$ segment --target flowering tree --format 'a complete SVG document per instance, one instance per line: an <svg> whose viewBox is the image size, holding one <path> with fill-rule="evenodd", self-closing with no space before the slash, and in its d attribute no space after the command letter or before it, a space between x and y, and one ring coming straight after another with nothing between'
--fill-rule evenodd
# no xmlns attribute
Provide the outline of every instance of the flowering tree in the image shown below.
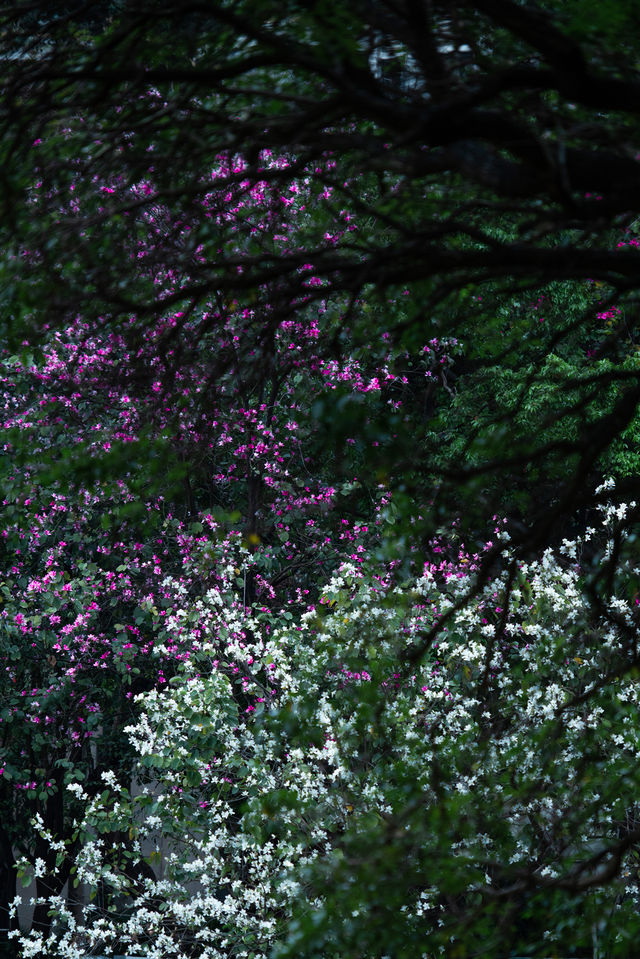
<svg viewBox="0 0 640 959"><path fill-rule="evenodd" d="M623 702L633 702L636 632L635 575L623 529L635 521L635 505L608 512L609 554L593 536L529 564L506 551L501 523L494 543L470 555L450 533L429 543L426 567L419 504L411 506L417 536L394 535L402 492L398 478L387 472L367 481L367 466L385 438L378 430L380 405L414 418L421 405L410 392L412 368L448 398L446 373L459 345L435 340L404 356L381 337L380 358L359 348L347 361L328 358L322 342L333 329L302 314L276 328L270 378L244 379L240 361L218 377L217 403L205 411L198 397L212 384L206 367L190 362L167 377L150 330L149 359L159 379L138 385L125 340L80 322L51 337L38 360L8 356L4 364L6 449L19 455L5 475L5 634L4 800L8 824L33 816L33 830L10 828L6 841L19 846L21 875L37 883L33 930L20 943L23 954L134 949L157 955L291 952L401 954L421 936L427 956L445 942L486 934L493 914L495 949L549 938L559 946L584 940L584 930L535 925L549 904L592 898L595 933L621 951L612 930L634 934L635 888L622 889L620 875L632 875L635 831L629 758L634 732ZM135 464L144 431L152 428L192 470L178 473L165 498L139 503L143 486L132 473L60 492L58 467L74 444L96 453L95 470L119 443ZM350 428L349 403L357 401L375 426L344 441L355 481L335 485L310 402L337 406ZM47 465L43 475L20 456L24 434ZM238 308L222 340L242 336L243 311ZM612 909L611 927L597 925L604 906ZM518 917L531 913L528 941ZM402 860L406 882L390 880Z"/></svg>
<svg viewBox="0 0 640 959"><path fill-rule="evenodd" d="M619 497L635 484L638 386L635 322L637 176L632 34L614 63L603 39L585 26L580 1L555 12L494 0L452 11L447 4L339 4L329 22L321 6L271 4L113 5L88 37L82 4L60 15L35 3L1 6L5 215L0 223L3 315L13 346L3 354L2 711L2 848L37 885L33 930L20 941L23 954L125 949L160 955L404 955L465 947L480 934L496 950L605 940L621 955L635 928L633 723L636 617L632 505L606 514L610 545L583 531L610 494L596 488L604 472L616 474ZM556 906L576 901L594 913L590 928L561 928ZM492 514L508 517L488 546L480 532Z"/></svg>
<svg viewBox="0 0 640 959"><path fill-rule="evenodd" d="M478 559L461 551L457 562L429 563L413 583L347 561L338 568L316 604L300 615L266 616L234 598L232 565L199 602L172 611L161 635L187 637L193 651L168 685L137 696L140 712L127 731L137 755L135 796L114 772L105 771L101 786L68 785L83 808L76 824L83 841L70 869L78 880L104 892L78 915L58 896L47 898L58 919L49 938L35 931L23 945L24 955L111 949L152 956L268 955L275 944L280 955L413 955L416 941L428 958L452 941L462 951L479 938L496 955L510 949L568 949L596 939L609 955L626 955L639 923L635 860L640 828L636 820L637 572L626 557L616 567L616 593L598 607L583 592L580 556L587 542L565 542L560 552L527 564L510 559L509 570L478 590ZM622 524L635 519L636 505L603 508L609 538L603 559L605 566ZM42 835L64 860L71 846L41 827ZM160 875L147 870L164 842L170 845ZM508 538L502 525L495 532L502 548ZM581 903L572 922L566 912ZM439 637L425 650L428 635Z"/></svg>

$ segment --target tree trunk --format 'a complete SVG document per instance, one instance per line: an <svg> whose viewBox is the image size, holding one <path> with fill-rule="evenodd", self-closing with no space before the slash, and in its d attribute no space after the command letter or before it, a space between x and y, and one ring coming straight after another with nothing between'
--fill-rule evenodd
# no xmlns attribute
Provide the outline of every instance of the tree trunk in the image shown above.
<svg viewBox="0 0 640 959"><path fill-rule="evenodd" d="M15 858L9 837L5 829L0 825L0 957L7 957L14 956L16 952L15 944L8 937L8 932L17 926L17 921L9 918L9 907L16 895L16 881Z"/></svg>

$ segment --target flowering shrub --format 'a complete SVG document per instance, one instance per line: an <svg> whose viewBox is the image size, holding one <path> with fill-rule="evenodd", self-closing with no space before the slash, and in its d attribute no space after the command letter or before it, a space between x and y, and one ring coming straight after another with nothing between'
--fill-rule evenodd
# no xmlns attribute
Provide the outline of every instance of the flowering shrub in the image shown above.
<svg viewBox="0 0 640 959"><path fill-rule="evenodd" d="M489 950L547 940L549 950L593 936L590 921L613 955L624 955L638 920L634 812L638 785L637 568L619 542L615 589L607 599L586 594L579 556L599 541L596 533L526 563L509 556L506 532L497 531L507 571L484 583L481 567L462 552L458 564L427 563L418 578L402 583L370 564L342 563L314 606L296 615L245 608L234 593L232 566L197 602L171 610L158 634L162 642L180 636L194 652L182 660L170 682L137 695L138 714L126 731L136 755L133 793L120 776L105 770L100 788L69 784L80 808L76 828L82 839L76 852L50 832L42 833L61 858L72 855L71 876L100 895L78 910L57 895L46 902L57 918L48 937L33 931L22 943L23 955L70 955L109 950L152 956L267 956L275 945L288 955L310 948L325 956L342 954L357 939L362 955L380 955L419 941L423 956L435 955L452 937L462 943L482 931ZM545 928L525 923L530 910L555 896L566 900L592 889L589 907L573 920L549 912ZM601 563L637 510L633 505L603 508L603 519L611 538Z"/></svg>

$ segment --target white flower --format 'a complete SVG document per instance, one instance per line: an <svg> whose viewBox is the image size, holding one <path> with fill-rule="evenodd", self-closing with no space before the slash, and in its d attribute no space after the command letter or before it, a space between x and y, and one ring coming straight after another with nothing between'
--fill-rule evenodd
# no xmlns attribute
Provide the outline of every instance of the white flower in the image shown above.
<svg viewBox="0 0 640 959"><path fill-rule="evenodd" d="M84 790L81 784L77 782L72 782L67 784L66 788L70 792L79 800L84 800L88 799L87 793Z"/></svg>
<svg viewBox="0 0 640 959"><path fill-rule="evenodd" d="M114 789L118 788L117 780L114 772L110 770L101 772L101 778L105 784L109 786Z"/></svg>

